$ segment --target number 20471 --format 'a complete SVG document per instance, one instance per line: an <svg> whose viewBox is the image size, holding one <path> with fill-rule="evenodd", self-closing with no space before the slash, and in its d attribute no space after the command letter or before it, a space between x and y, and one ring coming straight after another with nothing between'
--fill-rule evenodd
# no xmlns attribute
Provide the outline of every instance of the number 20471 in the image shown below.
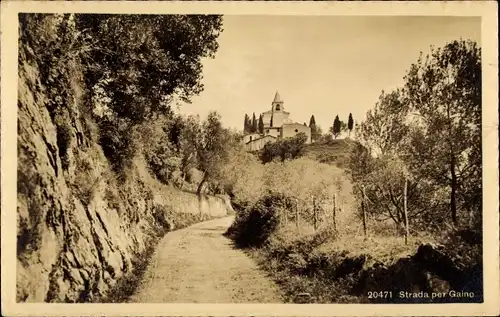
<svg viewBox="0 0 500 317"><path fill-rule="evenodd" d="M387 298L392 298L393 296L392 291L369 291L367 294L368 298L370 299Z"/></svg>

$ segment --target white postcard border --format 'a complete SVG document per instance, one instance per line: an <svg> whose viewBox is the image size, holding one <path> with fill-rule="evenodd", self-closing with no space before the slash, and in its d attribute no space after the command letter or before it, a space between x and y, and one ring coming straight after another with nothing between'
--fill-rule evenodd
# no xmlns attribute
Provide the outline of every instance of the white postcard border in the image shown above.
<svg viewBox="0 0 500 317"><path fill-rule="evenodd" d="M1 5L1 76L2 80L1 93L2 116L1 129L1 178L2 190L1 204L2 254L1 281L2 315L11 316L85 316L89 315L138 316L334 316L400 316L404 315L419 316L464 316L499 315L500 282L499 273L498 140L498 72L497 3L493 1L411 2L369 2L359 1L337 2L315 2L297 1L291 2L265 1L233 2L183 1L20 1L3 1ZM16 235L17 167L17 36L19 12L60 13L133 13L138 14L213 13L247 15L372 15L478 16L482 18L481 42L483 73L483 192L484 224L483 247L484 303L480 304L260 304L47 304L16 303Z"/></svg>

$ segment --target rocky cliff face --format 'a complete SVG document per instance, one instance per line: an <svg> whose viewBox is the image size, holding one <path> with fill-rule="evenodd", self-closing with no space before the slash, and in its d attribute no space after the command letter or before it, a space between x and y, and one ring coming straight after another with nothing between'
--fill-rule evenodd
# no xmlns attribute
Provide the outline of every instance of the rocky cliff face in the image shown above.
<svg viewBox="0 0 500 317"><path fill-rule="evenodd" d="M199 197L194 194L182 192L159 183L150 176L138 158L125 179L117 180L97 141L96 130L80 105L82 98L77 72L72 87L67 87L71 96L57 112L49 107L53 102L49 89L40 83L40 73L35 58L29 55L29 49L21 49L20 54L18 100L18 189L17 300L24 302L89 302L104 297L115 284L132 273L135 260L143 254L147 246L169 230L182 227L201 220L227 215L230 208L229 200L219 197Z"/></svg>

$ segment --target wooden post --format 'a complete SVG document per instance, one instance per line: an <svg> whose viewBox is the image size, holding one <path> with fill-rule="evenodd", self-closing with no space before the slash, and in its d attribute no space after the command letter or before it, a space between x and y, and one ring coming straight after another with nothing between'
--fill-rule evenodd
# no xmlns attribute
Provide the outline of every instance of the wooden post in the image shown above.
<svg viewBox="0 0 500 317"><path fill-rule="evenodd" d="M295 212L295 216L297 231L299 231L299 214L298 203L298 199L296 199Z"/></svg>
<svg viewBox="0 0 500 317"><path fill-rule="evenodd" d="M405 236L405 242L406 246L408 244L409 234L409 227L407 209L407 179L405 176L404 193L404 208L405 226L405 231L406 229Z"/></svg>
<svg viewBox="0 0 500 317"><path fill-rule="evenodd" d="M362 200L361 204L362 210L362 215L363 225L364 237L366 240L367 236L366 219L365 202L365 188L363 184L362 187Z"/></svg>
<svg viewBox="0 0 500 317"><path fill-rule="evenodd" d="M336 232L336 203L337 199L336 195L337 195L335 192L333 199L333 227Z"/></svg>
<svg viewBox="0 0 500 317"><path fill-rule="evenodd" d="M316 203L315 198L316 197L312 196L313 202L313 219L314 227L314 231L316 231L317 227L317 218Z"/></svg>
<svg viewBox="0 0 500 317"><path fill-rule="evenodd" d="M282 208L284 207L282 205L281 211L283 215L283 224L286 226L288 222L288 214L286 208Z"/></svg>

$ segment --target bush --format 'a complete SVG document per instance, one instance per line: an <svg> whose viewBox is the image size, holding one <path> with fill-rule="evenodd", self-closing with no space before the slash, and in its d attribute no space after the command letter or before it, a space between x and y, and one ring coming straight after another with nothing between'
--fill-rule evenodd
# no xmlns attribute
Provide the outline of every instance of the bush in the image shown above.
<svg viewBox="0 0 500 317"><path fill-rule="evenodd" d="M271 162L276 159L278 159L282 162L288 159L294 159L302 156L304 153L305 144L307 140L307 136L303 133L298 133L295 137L291 138L281 139L276 142L266 144L263 149L261 153L261 160L263 163L267 163Z"/></svg>
<svg viewBox="0 0 500 317"><path fill-rule="evenodd" d="M269 194L258 201L250 208L238 214L236 220L228 230L226 235L234 239L236 245L243 248L254 247L261 247L267 242L272 233L277 230L279 223L279 210L282 208L291 209L292 203L291 199L281 194Z"/></svg>
<svg viewBox="0 0 500 317"><path fill-rule="evenodd" d="M92 161L88 156L80 155L76 157L75 171L75 175L73 181L71 185L72 190L75 195L81 202L84 206L88 206L94 198L99 186L102 177L99 172L94 166Z"/></svg>
<svg viewBox="0 0 500 317"><path fill-rule="evenodd" d="M137 142L130 130L131 126L123 121L125 120L116 119L115 121L111 121L101 122L100 127L99 143L106 157L111 164L113 171L122 176L124 170L131 166L134 157L138 151L138 147Z"/></svg>

